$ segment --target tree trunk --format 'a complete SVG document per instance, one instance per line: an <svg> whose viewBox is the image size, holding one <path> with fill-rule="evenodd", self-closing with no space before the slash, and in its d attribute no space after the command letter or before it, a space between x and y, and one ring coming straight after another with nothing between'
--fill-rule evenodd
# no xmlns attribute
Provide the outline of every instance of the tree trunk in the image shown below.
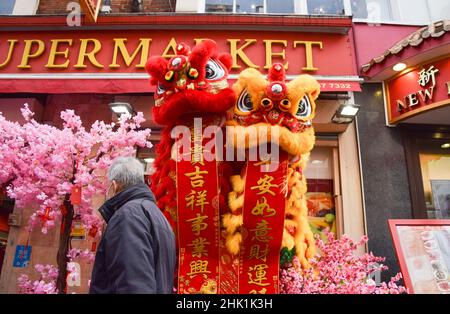
<svg viewBox="0 0 450 314"><path fill-rule="evenodd" d="M66 294L67 276L67 266L69 259L67 256L69 249L70 239L70 235L72 227L72 223L74 214L74 210L73 206L70 201L70 194L67 194L64 201L64 205L67 211L66 215L62 216L60 236L58 253L57 254L57 262L59 270L57 281L56 283L59 294Z"/></svg>

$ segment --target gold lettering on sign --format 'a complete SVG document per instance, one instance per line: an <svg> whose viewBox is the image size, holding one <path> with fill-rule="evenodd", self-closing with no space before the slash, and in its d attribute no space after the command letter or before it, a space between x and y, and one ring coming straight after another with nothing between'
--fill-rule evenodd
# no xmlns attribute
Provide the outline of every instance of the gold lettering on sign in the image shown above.
<svg viewBox="0 0 450 314"><path fill-rule="evenodd" d="M246 54L245 55L244 49L251 45L255 44L258 41L255 39L245 39L245 43L239 48L237 48L238 43L240 43L241 39L227 39L228 42L230 46L230 53L232 57L233 62L232 69L239 69L242 67L237 63L238 56L244 64L249 67L254 68L259 68L259 66L253 63Z"/></svg>
<svg viewBox="0 0 450 314"><path fill-rule="evenodd" d="M323 49L323 42L319 41L294 41L294 48L295 48L299 45L304 45L305 47L306 63L306 67L303 67L302 70L307 71L316 71L319 69L315 67L314 68L313 57L313 46L315 45L319 47L319 49Z"/></svg>
<svg viewBox="0 0 450 314"><path fill-rule="evenodd" d="M18 68L24 69L28 69L32 67L29 64L29 59L34 58L38 57L43 54L43 53L45 49L45 45L43 41L41 40L37 40L33 39L31 40L24 40L25 45L23 54L21 62ZM37 45L37 50L33 53L32 54L33 45Z"/></svg>
<svg viewBox="0 0 450 314"><path fill-rule="evenodd" d="M171 58L176 56L176 50L177 44L175 38L172 37L165 49L163 53L162 52L162 57L167 58ZM173 53L169 53L170 51L171 49Z"/></svg>
<svg viewBox="0 0 450 314"><path fill-rule="evenodd" d="M8 53L4 62L0 64L0 69L4 67L10 62L15 45L18 41L19 40L12 39L8 40L9 46L9 48Z"/></svg>
<svg viewBox="0 0 450 314"><path fill-rule="evenodd" d="M448 93L448 96L450 96L450 81L448 82L446 82L447 89Z"/></svg>
<svg viewBox="0 0 450 314"><path fill-rule="evenodd" d="M279 57L284 61L286 57L285 53L285 49L287 46L287 41L285 40L263 40L264 44L265 42L266 62L264 68L265 69L270 69L272 65L273 56L274 57ZM273 52L272 49L272 45L275 44L281 44L284 48L279 52ZM287 71L288 68L288 61L284 66Z"/></svg>
<svg viewBox="0 0 450 314"><path fill-rule="evenodd" d="M56 40L51 40L51 46L48 61L46 65L44 66L47 68L68 68L69 64L68 56L69 54L69 50L68 46L65 50L62 51L58 51L58 47L60 43L65 43L69 45L70 46L72 46L73 40L71 39L60 39ZM67 60L62 64L55 64L55 60L57 56L61 56L60 55L64 57Z"/></svg>
<svg viewBox="0 0 450 314"><path fill-rule="evenodd" d="M80 39L81 42L77 65L73 66L76 68L87 68L87 65L85 63L85 59L88 58L92 65L98 68L103 68L103 65L98 62L95 56L101 49L102 46L100 41L96 39ZM89 52L87 52L87 48L89 43L93 43L94 44L94 48Z"/></svg>
<svg viewBox="0 0 450 314"><path fill-rule="evenodd" d="M114 50L112 63L108 66L111 68L118 68L121 66L117 62L119 51L126 65L129 67L133 61L139 53L141 54L140 63L136 65L136 68L144 68L145 64L148 59L149 50L150 46L151 38L139 38L139 44L134 51L130 57L130 55L126 47L127 38L115 38L114 41Z"/></svg>

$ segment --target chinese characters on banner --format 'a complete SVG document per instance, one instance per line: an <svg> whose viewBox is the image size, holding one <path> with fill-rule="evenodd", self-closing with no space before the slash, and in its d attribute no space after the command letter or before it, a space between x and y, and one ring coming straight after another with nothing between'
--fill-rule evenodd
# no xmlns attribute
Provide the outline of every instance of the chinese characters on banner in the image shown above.
<svg viewBox="0 0 450 314"><path fill-rule="evenodd" d="M177 186L178 220L179 256L178 281L178 294L187 293L191 294L200 293L216 293L219 285L219 237L220 233L219 218L217 160L209 161L205 160L203 147L206 141L203 137L203 128L191 128L191 150L182 154L189 154L189 159L177 157Z"/></svg>
<svg viewBox="0 0 450 314"><path fill-rule="evenodd" d="M285 200L282 196L287 194L287 158L286 154L280 154L280 160L276 162L278 167L274 167L274 162L266 166L276 170L268 172L262 172L261 167L265 163L256 161L249 161L247 165L245 195L245 200L243 210L244 231L243 244L241 251L240 261L239 294L273 294L279 292L279 260L284 226Z"/></svg>

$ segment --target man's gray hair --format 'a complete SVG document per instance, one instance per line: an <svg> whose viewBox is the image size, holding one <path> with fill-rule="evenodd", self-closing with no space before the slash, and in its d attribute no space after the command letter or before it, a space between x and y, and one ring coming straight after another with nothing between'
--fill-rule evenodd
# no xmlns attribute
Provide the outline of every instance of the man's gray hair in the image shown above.
<svg viewBox="0 0 450 314"><path fill-rule="evenodd" d="M144 167L142 163L137 159L133 157L117 157L113 162L109 168L108 173L108 178L111 183L114 180L124 189L137 184L144 183Z"/></svg>

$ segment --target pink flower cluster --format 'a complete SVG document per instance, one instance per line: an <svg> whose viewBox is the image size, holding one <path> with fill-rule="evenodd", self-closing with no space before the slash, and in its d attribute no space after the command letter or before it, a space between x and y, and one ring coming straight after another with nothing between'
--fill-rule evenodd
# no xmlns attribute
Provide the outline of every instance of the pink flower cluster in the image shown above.
<svg viewBox="0 0 450 314"><path fill-rule="evenodd" d="M38 280L32 281L27 275L23 274L18 278L18 292L21 294L57 294L58 292L56 286L56 280L58 276L58 268L52 265L47 265L37 264L34 269L40 274L40 278Z"/></svg>
<svg viewBox="0 0 450 314"><path fill-rule="evenodd" d="M22 126L16 122L7 121L0 112L0 181L0 185L6 185L7 195L15 200L18 207L34 206L35 210L30 219L30 229L37 225L41 225L43 233L55 225L56 220L61 217L61 206L74 187L81 188L81 203L75 206L75 213L81 215L82 221L87 231L93 226L101 226L102 222L92 212L91 200L94 195L104 194L106 190L104 174L115 157L134 155L136 146L145 147L151 147L151 143L147 141L150 129L140 130L140 125L144 121L143 114L139 112L136 116L122 115L117 125L113 123L107 124L101 121L96 121L88 132L82 125L81 119L71 110L61 111L61 118L63 122L63 128L59 129L53 126L39 123L33 119L33 114L26 103L21 112L26 121Z"/></svg>
<svg viewBox="0 0 450 314"><path fill-rule="evenodd" d="M291 264L283 266L280 273L281 280L281 293L290 294L398 294L407 292L405 287L395 284L402 278L400 273L393 277L389 283L382 282L378 287L376 283L371 277L377 272L380 272L388 268L381 264L385 259L381 257L376 257L372 253L359 256L354 255L355 250L367 242L368 238L365 235L359 242L355 242L345 235L340 239L335 239L334 234L326 230L327 242L317 237L316 244L320 253L310 260L311 266L309 269L302 269L299 261L295 256Z"/></svg>
<svg viewBox="0 0 450 314"><path fill-rule="evenodd" d="M79 249L72 249L68 252L67 256L71 262L78 260L78 259L86 261L88 263L92 263L95 259L95 252L93 252L87 249L83 250Z"/></svg>

